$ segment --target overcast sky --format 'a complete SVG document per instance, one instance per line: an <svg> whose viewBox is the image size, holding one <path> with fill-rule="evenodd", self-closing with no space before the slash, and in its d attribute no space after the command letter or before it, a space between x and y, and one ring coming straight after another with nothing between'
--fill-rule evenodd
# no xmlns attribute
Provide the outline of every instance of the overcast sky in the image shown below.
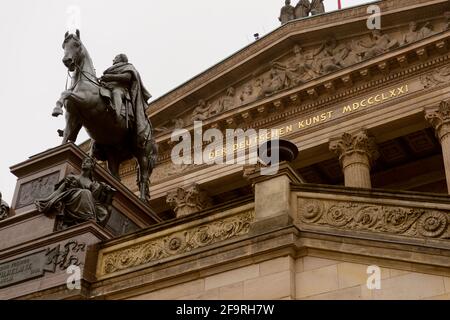
<svg viewBox="0 0 450 320"><path fill-rule="evenodd" d="M0 76L0 189L5 200L10 203L13 195L16 179L9 171L9 167L26 160L30 156L61 144L56 131L64 128L64 118L51 118L51 112L60 94L64 89L67 72L61 61L63 55L62 44L64 34L71 25L79 24L82 40L92 57L98 76L111 65L113 57L118 53L125 53L140 72L146 86L155 98L160 96L252 42L253 34L257 32L263 35L279 27L278 14L285 0L193 0L189 1L145 0L8 0L0 3L0 59L2 66ZM343 7L347 7L369 2L362 0L342 0ZM326 10L337 10L337 0L325 0ZM88 138L83 131L77 143ZM81 13L78 20L77 11Z"/></svg>

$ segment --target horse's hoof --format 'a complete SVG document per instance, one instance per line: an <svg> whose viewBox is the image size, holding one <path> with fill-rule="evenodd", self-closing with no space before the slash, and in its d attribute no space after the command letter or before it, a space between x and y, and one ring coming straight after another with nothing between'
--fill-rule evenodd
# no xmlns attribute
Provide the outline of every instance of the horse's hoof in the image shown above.
<svg viewBox="0 0 450 320"><path fill-rule="evenodd" d="M63 115L63 111L62 108L58 107L55 107L52 113L53 118L54 117L57 117L61 115Z"/></svg>

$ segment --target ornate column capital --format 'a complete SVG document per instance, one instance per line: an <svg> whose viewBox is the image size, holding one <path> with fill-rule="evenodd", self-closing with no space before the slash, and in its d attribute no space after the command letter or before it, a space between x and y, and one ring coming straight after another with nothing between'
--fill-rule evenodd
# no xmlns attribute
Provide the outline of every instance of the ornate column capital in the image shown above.
<svg viewBox="0 0 450 320"><path fill-rule="evenodd" d="M192 184L186 187L180 187L173 191L169 192L166 198L166 203L173 207L176 214L177 218L188 215L192 214L205 209L211 205L211 200L208 196L206 192L202 191L197 184Z"/></svg>
<svg viewBox="0 0 450 320"><path fill-rule="evenodd" d="M338 156L341 163L344 168L346 167L346 159L351 158L355 161L360 160L357 162L366 162L367 166L370 166L379 156L378 148L375 142L375 139L368 134L367 130L363 129L353 134L345 133L341 136L337 138L331 139L329 147L330 151L334 152Z"/></svg>
<svg viewBox="0 0 450 320"><path fill-rule="evenodd" d="M435 130L437 136L441 141L450 134L450 100L445 100L440 103L438 107L426 108L425 111L425 119L432 125Z"/></svg>

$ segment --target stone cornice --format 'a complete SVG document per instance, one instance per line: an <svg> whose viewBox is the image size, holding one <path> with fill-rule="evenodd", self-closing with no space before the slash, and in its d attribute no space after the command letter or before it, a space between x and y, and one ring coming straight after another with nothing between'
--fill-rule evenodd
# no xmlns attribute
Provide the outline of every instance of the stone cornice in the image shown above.
<svg viewBox="0 0 450 320"><path fill-rule="evenodd" d="M367 6L371 4L367 4L314 17L292 21L280 27L254 43L243 49L184 84L158 99L150 104L151 116L152 116L169 106L184 98L196 90L206 85L213 80L217 79L227 72L243 64L267 48L272 47L290 36L294 32L306 33L333 26L342 25L342 21L354 22L367 19ZM388 15L424 6L440 4L446 4L446 1L408 0L390 0L388 1L381 1L377 3L381 8L383 15Z"/></svg>

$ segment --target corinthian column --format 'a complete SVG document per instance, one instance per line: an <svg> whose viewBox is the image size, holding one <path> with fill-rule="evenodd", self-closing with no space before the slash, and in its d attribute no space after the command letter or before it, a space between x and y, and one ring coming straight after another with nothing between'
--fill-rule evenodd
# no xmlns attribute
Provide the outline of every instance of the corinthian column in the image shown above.
<svg viewBox="0 0 450 320"><path fill-rule="evenodd" d="M373 163L379 156L375 142L373 138L369 136L366 130L362 130L354 134L345 133L341 136L330 141L330 150L338 155L343 171L345 179L345 186L349 187L366 188L371 188L370 170Z"/></svg>
<svg viewBox="0 0 450 320"><path fill-rule="evenodd" d="M428 122L432 125L441 144L444 163L446 175L446 179L449 193L450 193L450 100L443 100L438 107L429 108L425 109L425 117Z"/></svg>

